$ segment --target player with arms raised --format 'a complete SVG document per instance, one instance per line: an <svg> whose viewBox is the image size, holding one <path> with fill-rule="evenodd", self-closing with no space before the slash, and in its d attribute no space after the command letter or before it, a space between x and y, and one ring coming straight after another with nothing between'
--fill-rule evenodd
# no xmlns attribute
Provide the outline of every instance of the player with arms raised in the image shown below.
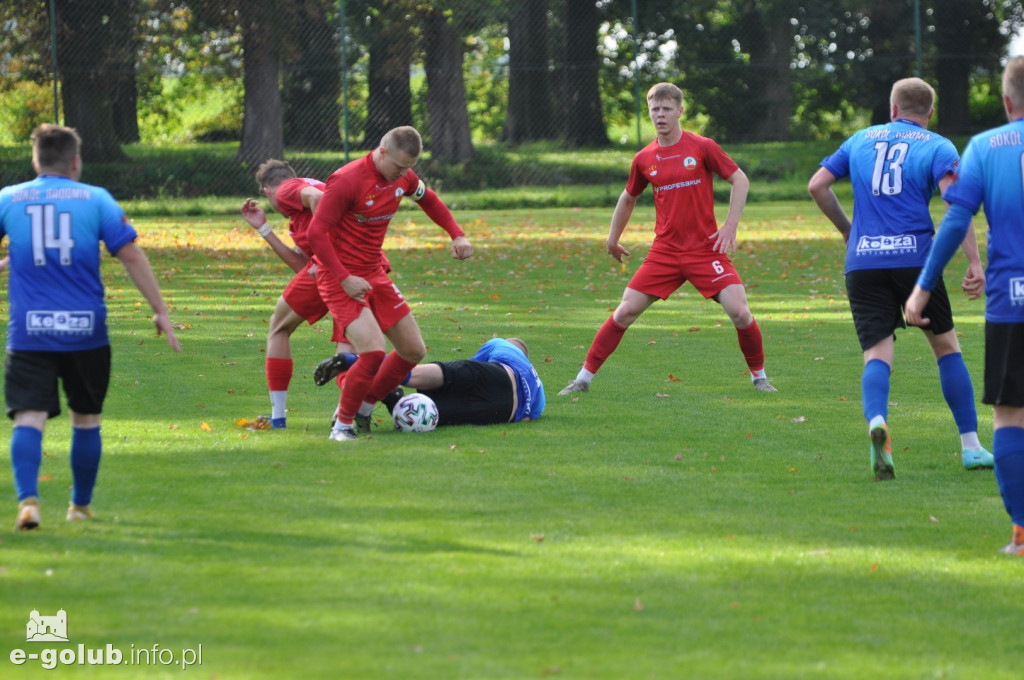
<svg viewBox="0 0 1024 680"><path fill-rule="evenodd" d="M583 369L558 395L587 391L596 372L617 347L628 327L658 299L666 299L688 280L705 297L720 303L737 330L738 340L756 390L775 393L765 374L762 334L748 306L745 288L727 253L735 249L738 224L749 189L749 180L735 162L711 139L683 131L679 125L683 112L681 89L670 83L659 83L646 93L650 118L657 131L657 139L634 156L629 179L615 207L606 244L608 253L619 262L631 253L619 243L639 197L649 184L653 186L656 215L655 238L648 255L631 279L611 317L600 327L586 356ZM726 220L719 230L714 210L713 175L718 175L732 186Z"/></svg>
<svg viewBox="0 0 1024 680"><path fill-rule="evenodd" d="M474 249L444 203L411 170L422 151L422 140L415 128L404 126L389 130L373 152L340 168L327 179L326 188L307 233L319 270L317 281L320 292L338 325L361 358L348 372L331 438L337 441L357 440L354 423L358 415L361 429L368 428L373 405L393 390L427 352L412 310L381 264L381 249L389 225L403 196L411 199L452 238L451 255L460 260L470 258ZM395 350L385 356L385 336L390 340Z"/></svg>

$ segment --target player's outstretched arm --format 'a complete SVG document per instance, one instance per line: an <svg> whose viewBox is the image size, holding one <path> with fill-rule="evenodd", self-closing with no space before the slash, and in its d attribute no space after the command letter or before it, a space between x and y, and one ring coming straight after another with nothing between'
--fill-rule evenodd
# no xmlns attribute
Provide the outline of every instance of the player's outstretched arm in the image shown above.
<svg viewBox="0 0 1024 680"><path fill-rule="evenodd" d="M158 285L145 253L133 241L119 249L116 255L125 267L134 284L150 305L154 313L154 322L158 336L164 334L169 345L177 352L181 352L181 345L170 322L167 308Z"/></svg>
<svg viewBox="0 0 1024 680"><path fill-rule="evenodd" d="M295 272L299 272L309 260L309 256L297 248L291 248L277 237L272 230L264 211L259 205L257 199L249 198L243 204L241 212L244 218L267 242L278 256Z"/></svg>

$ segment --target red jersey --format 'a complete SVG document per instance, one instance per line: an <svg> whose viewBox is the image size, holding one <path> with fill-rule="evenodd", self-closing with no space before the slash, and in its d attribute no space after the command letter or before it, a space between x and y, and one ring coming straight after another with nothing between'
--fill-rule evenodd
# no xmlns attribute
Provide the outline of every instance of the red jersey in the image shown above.
<svg viewBox="0 0 1024 680"><path fill-rule="evenodd" d="M649 184L653 186L656 215L655 234L652 251L671 252L709 250L713 247L708 239L719 229L714 211L713 172L725 180L738 170L736 163L711 139L684 131L679 142L667 147L660 146L657 139L635 155L626 189L631 196L639 196Z"/></svg>
<svg viewBox="0 0 1024 680"><path fill-rule="evenodd" d="M283 181L279 186L276 193L276 202L280 211L290 219L289 228L289 234L294 243L305 253L311 253L306 232L312 217L311 211L303 205L300 194L304 188L311 186L323 191L326 185L318 180L306 178L294 178Z"/></svg>
<svg viewBox="0 0 1024 680"><path fill-rule="evenodd" d="M382 265L382 247L389 224L396 213L401 199L404 195L418 202L426 198L421 205L430 217L447 231L452 238L463 235L449 212L411 169L402 177L391 183L381 175L374 164L371 153L340 168L327 179L325 190L309 229L311 246L318 264L334 274L340 282L350 274L365 277L379 271ZM324 247L328 242L332 247L328 249ZM434 209L439 204L444 210Z"/></svg>

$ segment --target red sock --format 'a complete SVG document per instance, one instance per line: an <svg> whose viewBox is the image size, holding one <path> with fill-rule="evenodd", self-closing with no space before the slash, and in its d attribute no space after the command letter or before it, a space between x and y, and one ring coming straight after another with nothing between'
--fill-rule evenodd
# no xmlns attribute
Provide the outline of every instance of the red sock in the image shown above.
<svg viewBox="0 0 1024 680"><path fill-rule="evenodd" d="M370 403L377 403L402 383L406 376L417 364L404 359L395 351L391 351L384 360L370 389L365 400Z"/></svg>
<svg viewBox="0 0 1024 680"><path fill-rule="evenodd" d="M340 400L338 420L343 424L351 424L362 402L366 399L367 393L385 357L385 351L373 351L359 354L359 360L347 372L345 387Z"/></svg>
<svg viewBox="0 0 1024 680"><path fill-rule="evenodd" d="M610 317L599 329L585 358L584 369L596 374L607 358L615 351L628 327L615 323L614 318Z"/></svg>
<svg viewBox="0 0 1024 680"><path fill-rule="evenodd" d="M765 361L763 346L763 340L756 319L750 325L742 329L737 328L737 334L740 347L748 367L752 371L756 371L763 370Z"/></svg>
<svg viewBox="0 0 1024 680"><path fill-rule="evenodd" d="M270 391L287 391L293 374L293 360L280 358L267 357L265 361L266 372L268 387Z"/></svg>

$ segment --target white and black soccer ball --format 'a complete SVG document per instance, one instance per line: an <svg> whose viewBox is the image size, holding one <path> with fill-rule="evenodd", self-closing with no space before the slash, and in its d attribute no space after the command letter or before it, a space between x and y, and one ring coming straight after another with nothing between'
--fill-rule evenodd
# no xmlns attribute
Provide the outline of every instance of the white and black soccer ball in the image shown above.
<svg viewBox="0 0 1024 680"><path fill-rule="evenodd" d="M397 430L407 432L428 432L433 430L437 427L438 413L436 405L430 397L420 393L413 393L402 397L395 405L393 409L393 422Z"/></svg>

